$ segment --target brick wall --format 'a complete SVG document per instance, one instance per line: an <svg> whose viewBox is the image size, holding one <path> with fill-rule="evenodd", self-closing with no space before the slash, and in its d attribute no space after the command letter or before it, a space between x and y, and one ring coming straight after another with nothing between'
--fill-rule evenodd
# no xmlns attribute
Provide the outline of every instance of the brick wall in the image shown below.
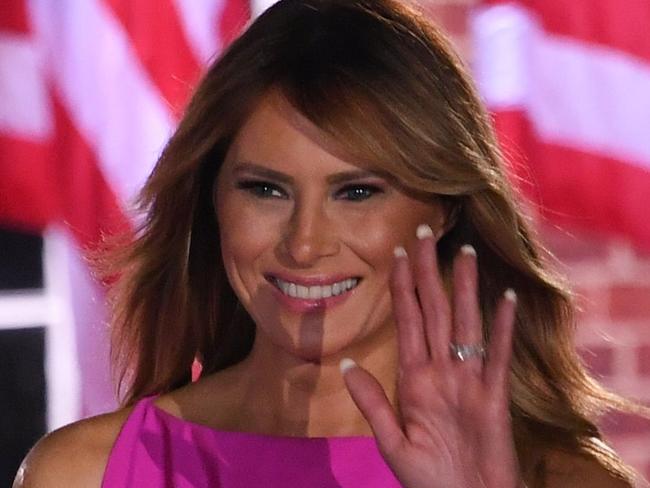
<svg viewBox="0 0 650 488"><path fill-rule="evenodd" d="M586 363L594 375L613 391L650 405L650 254L640 253L627 243L618 241L598 239L584 235L567 233L545 228L543 234L548 246L559 259L561 270L572 282L580 309L576 338L579 349ZM650 479L650 421L633 415L613 414L605 418L602 425L612 443L623 458L637 468L646 478Z"/></svg>
<svg viewBox="0 0 650 488"><path fill-rule="evenodd" d="M641 254L626 242L609 241L589 236L557 230L549 226L542 229L542 235L548 247L558 258L561 270L570 280L578 297L580 309L576 339L580 353L593 374L612 390L629 398L637 399L650 406L650 254ZM605 418L602 425L613 445L623 458L650 479L650 421L632 415L612 414ZM416 2L449 33L465 59L472 60L472 47L467 25L469 12L478 0L420 0Z"/></svg>

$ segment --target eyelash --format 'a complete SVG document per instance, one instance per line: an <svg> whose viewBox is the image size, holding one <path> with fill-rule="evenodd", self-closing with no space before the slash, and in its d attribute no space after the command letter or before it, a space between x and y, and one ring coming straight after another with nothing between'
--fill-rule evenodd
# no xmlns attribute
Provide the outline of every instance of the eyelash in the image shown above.
<svg viewBox="0 0 650 488"><path fill-rule="evenodd" d="M237 188L246 191L259 198L286 198L285 192L278 186L274 184L262 181L252 180L246 180L237 182ZM282 196L276 196L271 193L278 192L282 194Z"/></svg>
<svg viewBox="0 0 650 488"><path fill-rule="evenodd" d="M254 196L262 199L277 198L284 199L288 198L286 192L279 186L269 182L254 180L245 180L237 183L237 188L249 192ZM336 193L337 196L347 193L349 198L341 198L344 200L348 200L352 202L360 202L369 199L374 195L385 192L380 187L370 184L349 184L339 189ZM273 195L274 192L280 193L280 195ZM356 196L351 193L356 191ZM364 193L361 195L358 193Z"/></svg>
<svg viewBox="0 0 650 488"><path fill-rule="evenodd" d="M383 193L383 190L377 186L369 184L351 184L343 187L337 191L337 195L342 193L346 193L350 194L353 192L361 191L365 194L358 199L358 194L352 198L347 198L347 200L358 202L366 200L376 194Z"/></svg>

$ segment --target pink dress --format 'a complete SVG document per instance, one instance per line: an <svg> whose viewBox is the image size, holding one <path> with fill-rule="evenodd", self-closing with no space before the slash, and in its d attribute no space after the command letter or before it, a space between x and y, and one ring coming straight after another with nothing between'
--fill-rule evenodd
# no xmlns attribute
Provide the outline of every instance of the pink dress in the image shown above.
<svg viewBox="0 0 650 488"><path fill-rule="evenodd" d="M380 455L374 437L352 437L306 438L220 431L175 417L154 405L151 397L138 402L123 427L111 452L101 488L195 488L200 487L223 488L243 487L394 488L401 486Z"/></svg>

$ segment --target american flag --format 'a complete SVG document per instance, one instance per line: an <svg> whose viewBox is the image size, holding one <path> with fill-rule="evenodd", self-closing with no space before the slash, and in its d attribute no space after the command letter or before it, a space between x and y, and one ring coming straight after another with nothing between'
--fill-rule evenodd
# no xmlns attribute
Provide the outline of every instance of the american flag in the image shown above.
<svg viewBox="0 0 650 488"><path fill-rule="evenodd" d="M650 250L650 224L647 213L650 200L650 19L650 2L646 0L525 0L513 1L489 0L483 2L473 18L476 75L484 98L494 113L501 142L513 165L515 175L525 182L522 186L549 220L569 229L581 229L593 234L632 242L640 249Z"/></svg>
<svg viewBox="0 0 650 488"><path fill-rule="evenodd" d="M40 296L25 296L4 300L2 317L15 324L47 323L48 428L53 428L84 416L111 409L115 403L107 362L107 333L104 314L104 290L93 280L83 255L109 233L131 225L129 208L175 126L194 85L205 67L245 25L251 14L251 8L262 9L264 1L251 6L247 0L3 0L0 4L0 225L45 233L46 273L45 293Z"/></svg>

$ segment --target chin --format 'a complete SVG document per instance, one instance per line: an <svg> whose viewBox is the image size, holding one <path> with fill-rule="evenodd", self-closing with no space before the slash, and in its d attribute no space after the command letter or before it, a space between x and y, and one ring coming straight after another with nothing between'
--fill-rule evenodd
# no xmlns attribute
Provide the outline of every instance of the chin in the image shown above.
<svg viewBox="0 0 650 488"><path fill-rule="evenodd" d="M335 361L337 365L340 359L349 354L348 351L354 346L348 341L337 341L337 343L328 342L324 344L320 336L317 341L312 342L303 340L303 344L299 346L292 344L278 344L285 352L304 362L314 364L320 365L324 363Z"/></svg>

